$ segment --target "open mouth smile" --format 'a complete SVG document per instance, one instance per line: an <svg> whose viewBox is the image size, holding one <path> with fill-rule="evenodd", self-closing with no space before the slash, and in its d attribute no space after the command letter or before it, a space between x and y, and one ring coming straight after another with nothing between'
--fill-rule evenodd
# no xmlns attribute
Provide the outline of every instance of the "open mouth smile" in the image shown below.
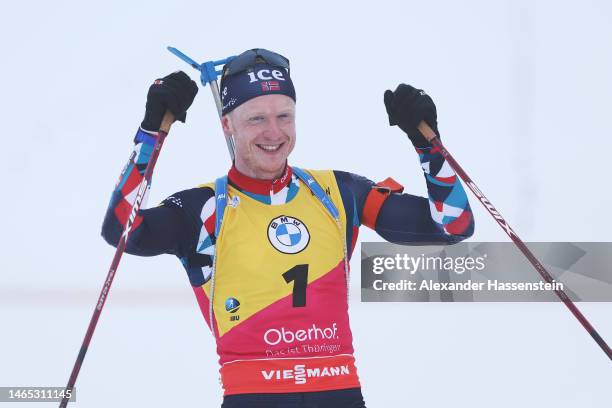
<svg viewBox="0 0 612 408"><path fill-rule="evenodd" d="M283 143L275 144L256 144L257 147L266 152L275 152L279 150L284 144L284 141Z"/></svg>

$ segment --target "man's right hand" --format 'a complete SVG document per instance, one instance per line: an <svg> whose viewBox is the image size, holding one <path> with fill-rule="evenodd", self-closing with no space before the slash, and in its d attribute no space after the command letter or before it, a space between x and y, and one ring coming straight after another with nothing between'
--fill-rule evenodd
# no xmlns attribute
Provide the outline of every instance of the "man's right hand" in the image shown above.
<svg viewBox="0 0 612 408"><path fill-rule="evenodd" d="M177 71L160 79L155 80L149 89L147 96L146 109L145 116L141 124L141 128L148 131L155 132L159 130L163 117L166 111L170 111L175 115L176 119L184 123L186 118L186 112L191 105L198 91L198 87L195 81L191 80L188 75L181 71Z"/></svg>

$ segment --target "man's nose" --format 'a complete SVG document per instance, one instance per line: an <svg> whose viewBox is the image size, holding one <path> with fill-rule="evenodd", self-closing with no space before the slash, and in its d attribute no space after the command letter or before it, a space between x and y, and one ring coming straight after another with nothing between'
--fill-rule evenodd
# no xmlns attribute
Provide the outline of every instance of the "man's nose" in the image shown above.
<svg viewBox="0 0 612 408"><path fill-rule="evenodd" d="M283 135L284 133L281 127L278 119L274 118L268 122L268 128L267 130L269 135L274 137L276 136Z"/></svg>

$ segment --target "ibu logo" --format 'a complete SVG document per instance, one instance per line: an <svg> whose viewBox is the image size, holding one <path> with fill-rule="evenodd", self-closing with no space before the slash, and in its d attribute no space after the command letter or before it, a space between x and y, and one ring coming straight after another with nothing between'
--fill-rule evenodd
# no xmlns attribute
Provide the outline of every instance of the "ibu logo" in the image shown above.
<svg viewBox="0 0 612 408"><path fill-rule="evenodd" d="M310 238L309 232L305 224L296 218L283 215L272 220L268 227L268 238L273 247L282 253L291 254L295 254L300 252L306 248L309 242Z"/></svg>
<svg viewBox="0 0 612 408"><path fill-rule="evenodd" d="M236 298L230 297L226 300L225 305L226 311L230 313L234 313L238 311L240 306L239 302Z"/></svg>

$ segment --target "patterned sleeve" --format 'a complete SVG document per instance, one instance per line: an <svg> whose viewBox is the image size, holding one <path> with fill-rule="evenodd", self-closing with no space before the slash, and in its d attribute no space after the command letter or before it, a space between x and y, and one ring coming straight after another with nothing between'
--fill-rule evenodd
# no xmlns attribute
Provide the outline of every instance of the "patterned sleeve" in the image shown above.
<svg viewBox="0 0 612 408"><path fill-rule="evenodd" d="M213 190L207 187L199 187L182 191L174 194L163 201L162 205L179 212L186 218L192 227L190 233L188 250L182 252L178 255L187 272L191 284L197 287L205 283L211 277L216 241L214 233L215 221L215 198Z"/></svg>
<svg viewBox="0 0 612 408"><path fill-rule="evenodd" d="M141 205L141 209L136 216L126 247L127 253L143 256L151 256L166 253L178 255L185 252L192 243L195 230L193 223L185 214L174 206L164 205L149 209L145 209L148 194L146 194ZM102 228L102 236L109 244L116 246L129 216L140 185L144 177L144 173L156 141L156 135L139 130L136 135L134 148L130 157L119 178L111 197Z"/></svg>
<svg viewBox="0 0 612 408"><path fill-rule="evenodd" d="M466 193L457 175L436 147L429 148L416 149L418 154L427 184L431 217L441 231L447 234L465 237L473 235L474 222L472 213Z"/></svg>
<svg viewBox="0 0 612 408"><path fill-rule="evenodd" d="M421 197L409 194L391 193L386 196L381 206L375 210L376 214L374 229L381 237L390 242L401 244L455 243L472 235L474 230L474 221L466 194L458 178L439 152L431 149L417 150L425 177L428 193L428 198ZM358 228L363 222L365 209L369 194L377 194L377 184L368 179L355 174L339 171L335 171L337 181L342 194L345 209L349 220L353 219L351 227L352 243L350 247L354 247Z"/></svg>

